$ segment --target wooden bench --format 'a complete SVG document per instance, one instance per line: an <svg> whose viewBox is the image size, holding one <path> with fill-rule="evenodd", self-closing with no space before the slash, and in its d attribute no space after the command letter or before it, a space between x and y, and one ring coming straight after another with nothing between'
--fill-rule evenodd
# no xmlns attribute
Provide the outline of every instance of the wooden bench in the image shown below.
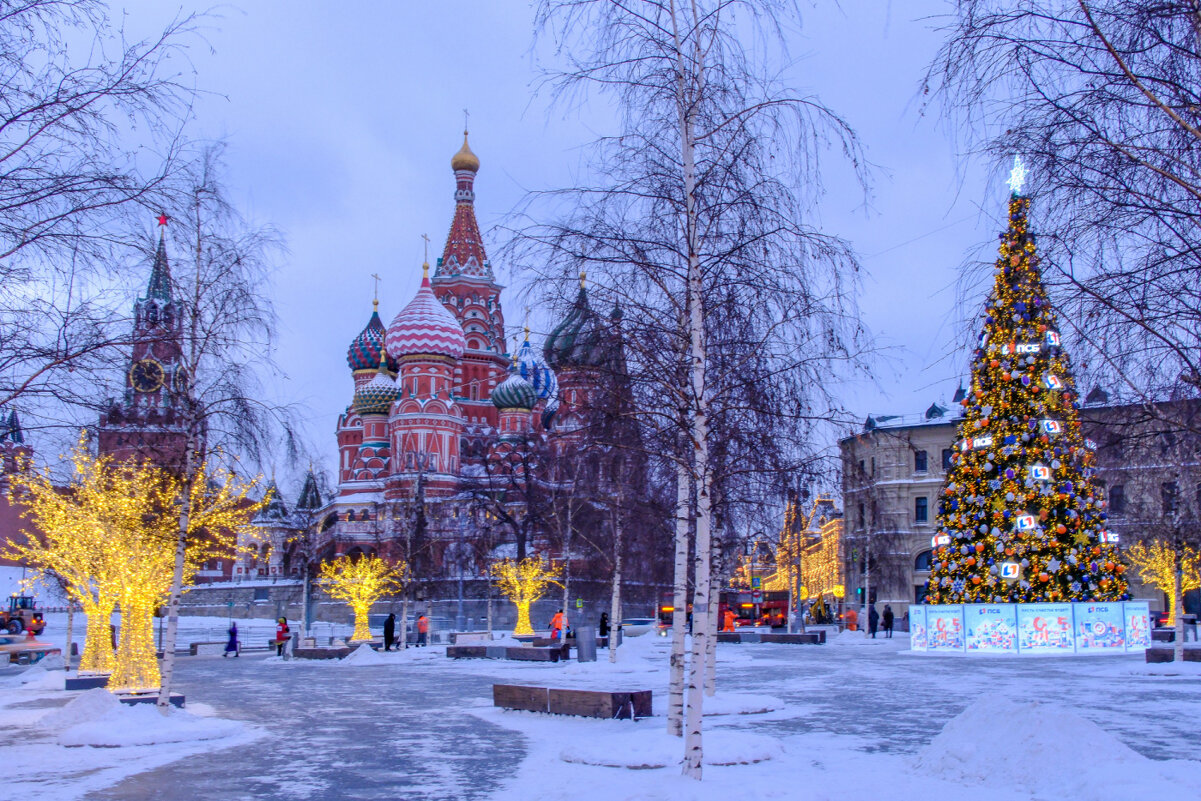
<svg viewBox="0 0 1201 801"><path fill-rule="evenodd" d="M519 661L529 661L552 662L566 661L569 657L564 648L491 645L453 645L446 648L448 658L460 659L471 658L505 659Z"/></svg>
<svg viewBox="0 0 1201 801"><path fill-rule="evenodd" d="M800 633L760 634L759 637L760 642L769 643L792 644L823 644L825 641L825 631L821 630L816 632Z"/></svg>
<svg viewBox="0 0 1201 801"><path fill-rule="evenodd" d="M1170 663L1174 661L1175 655L1173 648L1152 647L1145 650L1145 663ZM1195 648L1186 648L1183 652L1183 661L1188 662L1201 662L1201 649Z"/></svg>
<svg viewBox="0 0 1201 801"><path fill-rule="evenodd" d="M652 692L648 690L623 692L560 689L514 685L493 684L493 705L500 708L608 719L634 719L652 716Z"/></svg>
<svg viewBox="0 0 1201 801"><path fill-rule="evenodd" d="M349 655L352 649L348 647L319 647L315 648L295 648L292 654L295 659L312 659L317 660L340 659Z"/></svg>

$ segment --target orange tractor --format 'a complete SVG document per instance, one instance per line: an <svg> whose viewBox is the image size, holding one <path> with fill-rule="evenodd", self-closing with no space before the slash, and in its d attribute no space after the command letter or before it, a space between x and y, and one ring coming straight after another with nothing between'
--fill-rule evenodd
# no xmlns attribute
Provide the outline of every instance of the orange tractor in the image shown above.
<svg viewBox="0 0 1201 801"><path fill-rule="evenodd" d="M0 630L16 635L29 630L35 635L40 635L46 625L42 611L36 608L35 599L31 596L20 596L15 594L9 597L8 609L0 611Z"/></svg>

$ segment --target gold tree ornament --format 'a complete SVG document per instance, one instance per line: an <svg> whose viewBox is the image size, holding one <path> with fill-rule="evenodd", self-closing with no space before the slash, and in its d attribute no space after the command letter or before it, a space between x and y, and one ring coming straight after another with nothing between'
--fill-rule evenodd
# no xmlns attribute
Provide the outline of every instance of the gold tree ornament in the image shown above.
<svg viewBox="0 0 1201 801"><path fill-rule="evenodd" d="M1201 587L1201 553L1185 544L1177 547L1156 538L1148 544L1138 542L1124 553L1126 560L1139 571L1141 580L1163 591L1168 597L1168 626L1174 626L1177 604L1176 571L1179 563L1181 578L1180 594Z"/></svg>
<svg viewBox="0 0 1201 801"><path fill-rule="evenodd" d="M547 564L538 558L528 557L523 560L504 559L491 565L491 571L500 590L517 608L517 621L513 633L519 635L534 634L530 619L530 609L532 604L543 596L550 585L563 586L556 580L557 575Z"/></svg>
<svg viewBox="0 0 1201 801"><path fill-rule="evenodd" d="M404 563L393 564L375 556L362 556L357 558L343 557L321 564L320 581L329 597L347 602L354 614L355 624L351 641L364 641L372 639L367 618L371 608L381 597L401 591L403 585L399 578L404 571Z"/></svg>

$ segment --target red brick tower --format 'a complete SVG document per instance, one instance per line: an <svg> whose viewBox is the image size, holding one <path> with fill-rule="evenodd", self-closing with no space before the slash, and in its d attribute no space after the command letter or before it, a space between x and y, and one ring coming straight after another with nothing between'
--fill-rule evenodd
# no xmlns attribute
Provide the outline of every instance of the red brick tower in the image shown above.
<svg viewBox="0 0 1201 801"><path fill-rule="evenodd" d="M159 216L160 236L145 296L135 302L131 353L125 373L125 391L123 397L112 401L108 410L101 415L99 426L99 453L120 460L130 459L149 460L161 466L182 468L186 436L179 413L179 394L189 379L182 361L182 321L177 304L173 301L170 272L165 247L166 215Z"/></svg>
<svg viewBox="0 0 1201 801"><path fill-rule="evenodd" d="M498 422L497 409L489 400L493 388L506 378L508 364L503 315L500 299L501 286L497 283L485 251L474 210L474 183L480 164L478 157L469 148L466 131L463 146L452 158L451 164L456 180L455 211L442 256L437 261L431 284L434 293L459 322L466 338L466 349L454 376L455 389L469 430L484 425L495 428Z"/></svg>

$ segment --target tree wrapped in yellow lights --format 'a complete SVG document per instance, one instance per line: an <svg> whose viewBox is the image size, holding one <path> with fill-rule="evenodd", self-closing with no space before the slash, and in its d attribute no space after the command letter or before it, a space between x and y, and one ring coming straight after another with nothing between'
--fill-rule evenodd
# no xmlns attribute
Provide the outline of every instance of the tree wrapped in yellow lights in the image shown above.
<svg viewBox="0 0 1201 801"><path fill-rule="evenodd" d="M1155 538L1148 545L1140 541L1124 553L1126 560L1139 571L1141 580L1163 591L1168 597L1168 626L1174 626L1182 611L1184 593L1190 590L1201 588L1201 553L1186 544L1176 546Z"/></svg>
<svg viewBox="0 0 1201 801"><path fill-rule="evenodd" d="M530 609L532 604L543 596L550 585L561 586L551 568L540 559L529 557L522 560L505 559L491 565L491 571L500 590L517 608L517 620L513 634L526 635L534 633L530 619Z"/></svg>
<svg viewBox="0 0 1201 801"><path fill-rule="evenodd" d="M153 614L168 595L172 582L178 519L174 513L181 500L181 483L174 475L152 465L114 462L107 457L93 458L81 442L72 453L72 479L66 487L56 487L46 475L30 474L19 478L27 492L28 513L40 533L12 546L8 555L26 562L33 569L60 577L90 616L82 668L111 671L108 688L144 690L159 686L160 678L153 637ZM256 482L244 482L226 470L202 470L202 478L193 485L189 546L186 553L186 576L189 581L202 562L231 554L238 529L247 524L263 504L247 499ZM109 644L108 619L115 605L121 612L121 632L115 657Z"/></svg>
<svg viewBox="0 0 1201 801"><path fill-rule="evenodd" d="M376 556L362 556L354 559L345 557L321 564L320 581L329 596L346 602L353 610L355 623L351 641L363 641L372 639L368 622L368 616L371 608L380 598L400 591L404 587L399 577L404 571L403 561L400 565L390 563Z"/></svg>

